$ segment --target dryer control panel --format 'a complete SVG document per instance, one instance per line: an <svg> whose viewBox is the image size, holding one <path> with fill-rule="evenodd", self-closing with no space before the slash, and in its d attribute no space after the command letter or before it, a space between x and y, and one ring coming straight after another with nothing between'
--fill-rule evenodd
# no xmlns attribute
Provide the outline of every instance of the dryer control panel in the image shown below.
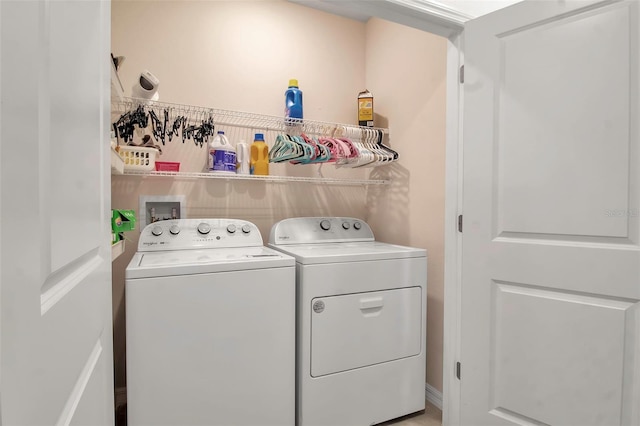
<svg viewBox="0 0 640 426"><path fill-rule="evenodd" d="M368 224L361 219L345 217L308 217L304 218L294 218L282 220L273 226L270 234L269 243L275 245L302 244L343 242L351 242L374 241L374 236L372 231Z"/></svg>
<svg viewBox="0 0 640 426"><path fill-rule="evenodd" d="M155 222L148 225L142 230L138 245L138 251L185 250L191 249L224 248L262 246L263 242L261 235L256 225L248 221L233 219L180 219Z"/></svg>

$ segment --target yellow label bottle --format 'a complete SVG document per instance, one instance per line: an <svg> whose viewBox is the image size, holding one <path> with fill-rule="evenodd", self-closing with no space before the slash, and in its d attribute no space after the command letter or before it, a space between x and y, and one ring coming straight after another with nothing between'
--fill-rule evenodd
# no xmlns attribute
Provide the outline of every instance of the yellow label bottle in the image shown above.
<svg viewBox="0 0 640 426"><path fill-rule="evenodd" d="M373 106L373 95L369 91L365 89L365 91L359 93L358 98L358 121L360 126L374 127L373 121L374 117Z"/></svg>
<svg viewBox="0 0 640 426"><path fill-rule="evenodd" d="M251 146L250 171L250 175L269 175L269 166L268 147L264 140L264 135L256 132L254 140Z"/></svg>

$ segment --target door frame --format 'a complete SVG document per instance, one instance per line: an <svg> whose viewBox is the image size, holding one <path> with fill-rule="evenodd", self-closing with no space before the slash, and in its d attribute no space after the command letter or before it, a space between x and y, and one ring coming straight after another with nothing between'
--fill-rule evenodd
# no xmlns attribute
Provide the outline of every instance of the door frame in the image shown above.
<svg viewBox="0 0 640 426"><path fill-rule="evenodd" d="M461 235L457 229L457 216L462 213L462 108L463 102L461 86L459 82L459 70L463 62L463 24L469 17L444 8L436 3L423 2L419 3L409 0L388 0L381 2L358 2L357 7L372 16L415 28L447 38L446 133L445 186L445 264L444 287L443 394L443 424L459 424L459 409L460 383L456 378L454 372L455 361L459 359L460 337L461 245ZM352 2L344 1L345 8L354 6L347 5ZM341 14L337 9L331 12Z"/></svg>
<svg viewBox="0 0 640 426"><path fill-rule="evenodd" d="M462 256L462 234L459 230L458 217L463 214L463 93L461 79L464 62L464 32L460 31L449 38L447 42L446 131L445 176L445 194L444 275L443 372L443 388L442 421L443 425L460 425L460 381L456 376L456 363L460 358L461 326Z"/></svg>

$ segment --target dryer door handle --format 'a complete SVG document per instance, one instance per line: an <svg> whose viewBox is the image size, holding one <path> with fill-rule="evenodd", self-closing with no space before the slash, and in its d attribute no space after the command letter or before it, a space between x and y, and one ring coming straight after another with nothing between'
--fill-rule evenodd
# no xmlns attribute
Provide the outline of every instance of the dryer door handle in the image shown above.
<svg viewBox="0 0 640 426"><path fill-rule="evenodd" d="M380 309L384 306L384 302L383 297L375 297L373 298L364 298L360 300L360 310L364 311L368 311L376 309Z"/></svg>

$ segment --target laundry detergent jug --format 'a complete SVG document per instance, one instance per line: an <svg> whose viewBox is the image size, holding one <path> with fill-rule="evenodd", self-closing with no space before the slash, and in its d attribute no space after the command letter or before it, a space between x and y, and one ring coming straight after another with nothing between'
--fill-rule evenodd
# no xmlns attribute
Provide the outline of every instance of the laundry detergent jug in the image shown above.
<svg viewBox="0 0 640 426"><path fill-rule="evenodd" d="M208 159L209 163L208 166L209 172L216 173L236 173L236 154L235 149L229 142L223 131L218 131L217 134L209 144L209 155Z"/></svg>
<svg viewBox="0 0 640 426"><path fill-rule="evenodd" d="M257 133L251 146L250 171L251 175L269 175L269 166L268 147L264 140L264 134Z"/></svg>
<svg viewBox="0 0 640 426"><path fill-rule="evenodd" d="M237 165L237 174L243 174L247 175L250 174L250 147L244 140L240 140L236 145Z"/></svg>
<svg viewBox="0 0 640 426"><path fill-rule="evenodd" d="M287 90L285 92L285 120L287 124L297 124L303 119L303 95L298 86L298 80L294 79L291 79Z"/></svg>

